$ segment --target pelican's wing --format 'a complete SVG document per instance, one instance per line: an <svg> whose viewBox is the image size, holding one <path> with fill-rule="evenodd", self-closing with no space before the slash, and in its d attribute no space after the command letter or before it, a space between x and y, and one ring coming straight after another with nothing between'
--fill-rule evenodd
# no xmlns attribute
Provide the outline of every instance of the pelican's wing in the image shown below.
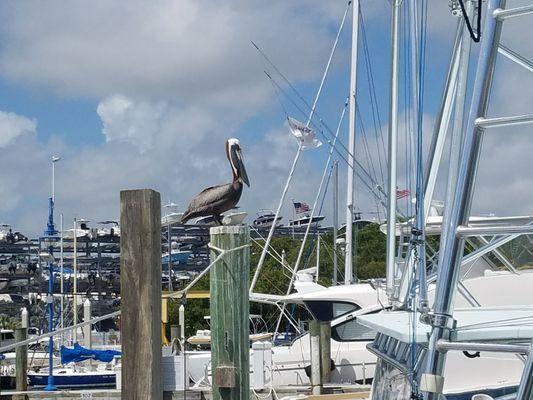
<svg viewBox="0 0 533 400"><path fill-rule="evenodd" d="M228 192L233 184L231 183L209 187L203 190L196 196L192 199L181 221L193 218L196 216L200 216L205 213L209 214L211 212L213 205L224 199L224 197Z"/></svg>

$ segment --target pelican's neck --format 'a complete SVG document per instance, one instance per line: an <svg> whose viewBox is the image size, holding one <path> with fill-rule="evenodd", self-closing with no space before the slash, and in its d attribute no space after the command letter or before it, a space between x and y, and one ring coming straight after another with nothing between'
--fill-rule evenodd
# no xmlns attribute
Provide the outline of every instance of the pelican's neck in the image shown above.
<svg viewBox="0 0 533 400"><path fill-rule="evenodd" d="M226 144L226 150L227 158L230 164L232 171L233 178L233 182L235 182L239 180L239 177L237 168L233 163L232 158L230 154L230 146L228 141Z"/></svg>

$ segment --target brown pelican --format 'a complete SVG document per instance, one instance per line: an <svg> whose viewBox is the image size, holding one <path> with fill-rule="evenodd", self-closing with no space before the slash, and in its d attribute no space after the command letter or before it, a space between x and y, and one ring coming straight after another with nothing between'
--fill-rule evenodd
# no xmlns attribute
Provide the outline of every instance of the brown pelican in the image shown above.
<svg viewBox="0 0 533 400"><path fill-rule="evenodd" d="M212 215L221 226L222 222L221 214L235 207L239 201L242 193L243 183L250 186L248 178L243 162L239 140L231 137L226 143L226 154L232 169L233 177L233 181L227 184L209 187L205 189L192 199L181 220L184 223L193 218Z"/></svg>

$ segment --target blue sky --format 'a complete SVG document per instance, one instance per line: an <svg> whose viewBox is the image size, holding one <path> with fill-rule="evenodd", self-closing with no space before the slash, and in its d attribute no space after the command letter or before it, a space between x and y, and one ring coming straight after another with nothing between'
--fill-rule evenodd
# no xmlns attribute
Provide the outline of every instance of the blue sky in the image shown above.
<svg viewBox="0 0 533 400"><path fill-rule="evenodd" d="M99 102L91 99L63 98L39 89L26 88L22 86L13 84L4 79L0 81L0 109L6 110L38 120L38 135L41 141L46 141L53 135L59 136L69 145L75 147L82 147L88 145L96 145L104 143L105 138L101 133L101 122L94 110Z"/></svg>
<svg viewBox="0 0 533 400"><path fill-rule="evenodd" d="M345 7L345 1L302 0L262 2L230 1L220 4L208 0L103 2L91 3L53 0L45 3L27 0L0 4L0 145L3 155L0 166L5 173L0 177L0 220L34 236L42 231L46 214L46 202L50 189L50 155L59 154L63 157L57 167L57 208L69 222L76 216L95 221L118 218L118 192L125 188L152 187L160 191L164 201L175 201L185 208L190 198L202 188L229 180L230 174L224 155L224 141L231 136L240 137L252 185L243 195L242 206L252 216L259 208L275 208L297 146L285 123L285 117L271 84L262 71L271 69L249 42L255 40L311 104ZM475 208L481 213L533 213L529 206L509 209L503 204L512 192L516 198L531 179L522 173L530 168L529 140L519 131L513 133L514 140L503 144L487 137L482 188ZM433 118L440 101L444 77L447 69L457 19L449 13L447 2L429 2L424 129L426 139L431 135ZM386 140L389 74L389 1L365 0L361 1L380 114L381 128ZM334 130L348 90L350 26L349 17L317 112ZM327 145L305 153L288 196L312 203L327 153ZM360 55L358 74L359 105L370 145L370 155L376 166L378 161L367 85L368 78ZM529 76L502 61L500 70L505 79L495 85L495 94L501 98L523 87ZM504 37L508 44L532 58L524 35L516 35L525 25L513 25ZM355 201L362 212L376 209L368 193L359 189ZM293 117L306 120L284 96L281 101ZM497 166L502 156L514 169L505 174ZM357 156L367 165L359 130ZM525 97L518 101L525 113L532 103ZM502 184L496 197L489 187L497 182ZM508 101L502 101L499 112L510 112ZM328 199L323 212L330 217L332 207ZM340 139L347 144L346 122ZM288 203L282 211L286 217L292 214ZM341 160L341 182L347 169ZM476 44L472 58L471 74L475 65Z"/></svg>

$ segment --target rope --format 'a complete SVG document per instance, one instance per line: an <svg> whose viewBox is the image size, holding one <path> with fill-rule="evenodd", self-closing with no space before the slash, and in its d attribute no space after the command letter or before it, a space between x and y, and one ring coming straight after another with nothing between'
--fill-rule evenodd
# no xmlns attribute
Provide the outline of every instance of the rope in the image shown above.
<svg viewBox="0 0 533 400"><path fill-rule="evenodd" d="M372 67L369 51L369 47L366 32L363 13L361 7L359 11L364 55L365 64L368 80L369 91L372 109L372 114L376 139L376 146L381 176L381 181L385 182L382 161L378 138L379 137L381 141L381 147L383 154L385 169L388 168L388 162L386 154L384 137L378 104Z"/></svg>
<svg viewBox="0 0 533 400"><path fill-rule="evenodd" d="M469 18L466 12L465 6L463 0L459 0L459 2L462 13L464 19L471 38L476 43L480 42L481 36L481 28L482 0L478 0L478 7L476 25L476 32L474 32Z"/></svg>
<svg viewBox="0 0 533 400"><path fill-rule="evenodd" d="M225 250L219 248L215 246L208 242L208 247L212 250L219 253L211 263L199 274L183 289L179 291L169 294L167 298L178 298L185 294L204 276L209 272L213 265L217 262L227 254L247 247L251 247L251 244L247 244L243 245L230 249Z"/></svg>

